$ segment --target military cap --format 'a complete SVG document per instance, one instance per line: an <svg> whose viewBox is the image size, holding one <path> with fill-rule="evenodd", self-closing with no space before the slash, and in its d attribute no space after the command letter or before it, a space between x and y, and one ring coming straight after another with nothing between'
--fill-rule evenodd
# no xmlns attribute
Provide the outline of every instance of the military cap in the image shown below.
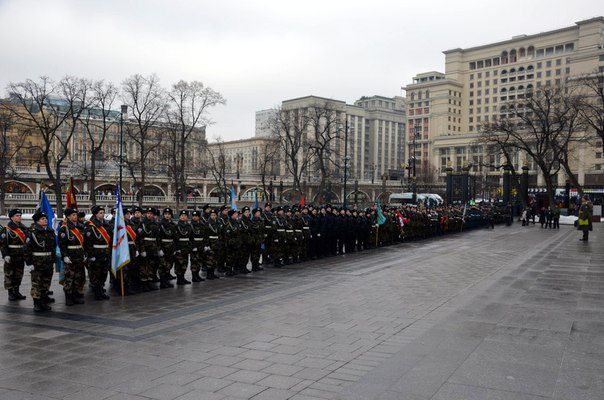
<svg viewBox="0 0 604 400"><path fill-rule="evenodd" d="M179 214L180 215L187 215L188 217L188 213L187 210L181 210Z"/></svg>
<svg viewBox="0 0 604 400"><path fill-rule="evenodd" d="M155 214L155 209L152 207L146 207L145 209L145 213L151 213Z"/></svg>
<svg viewBox="0 0 604 400"><path fill-rule="evenodd" d="M210 214L217 214L217 215L219 214L219 210L217 209L211 209Z"/></svg>
<svg viewBox="0 0 604 400"><path fill-rule="evenodd" d="M79 211L78 214L78 218L84 218L86 217L86 213L83 211Z"/></svg>
<svg viewBox="0 0 604 400"><path fill-rule="evenodd" d="M101 211L105 211L105 208L101 206L97 205L96 205L91 208L91 214L94 215L98 214Z"/></svg>
<svg viewBox="0 0 604 400"><path fill-rule="evenodd" d="M199 216L201 215L200 211L196 210L195 209L192 213L192 216Z"/></svg>
<svg viewBox="0 0 604 400"><path fill-rule="evenodd" d="M275 213L276 212L283 211L284 209L284 208L280 206L276 206L278 207L274 208Z"/></svg>
<svg viewBox="0 0 604 400"><path fill-rule="evenodd" d="M242 209L242 213L246 211L251 211L250 207L246 206L245 205Z"/></svg>
<svg viewBox="0 0 604 400"><path fill-rule="evenodd" d="M231 210L228 211L228 215L231 216L239 212L236 210L231 209Z"/></svg>
<svg viewBox="0 0 604 400"><path fill-rule="evenodd" d="M284 206L283 208L284 212L291 212L291 210L289 206Z"/></svg>
<svg viewBox="0 0 604 400"><path fill-rule="evenodd" d="M163 214L170 213L168 214L173 215L173 210L170 208L168 207L163 209Z"/></svg>
<svg viewBox="0 0 604 400"><path fill-rule="evenodd" d="M78 212L76 208L67 208L64 210L64 214L67 218L68 217L73 214Z"/></svg>
<svg viewBox="0 0 604 400"><path fill-rule="evenodd" d="M11 218L16 215L18 214L22 214L22 211L19 209L11 209L8 214L9 218Z"/></svg>
<svg viewBox="0 0 604 400"><path fill-rule="evenodd" d="M111 209L111 213L114 214L116 211L116 207L112 207Z"/></svg>
<svg viewBox="0 0 604 400"><path fill-rule="evenodd" d="M272 203L270 202L266 202L264 206L265 208L268 207L272 207Z"/></svg>
<svg viewBox="0 0 604 400"><path fill-rule="evenodd" d="M125 207L123 210L124 214L132 214L133 212L133 207Z"/></svg>
<svg viewBox="0 0 604 400"><path fill-rule="evenodd" d="M138 206L134 206L132 209L132 211L133 213L139 211L137 212L141 212L142 214L143 210L142 208Z"/></svg>
<svg viewBox="0 0 604 400"><path fill-rule="evenodd" d="M220 212L221 212L229 208L230 207L226 205L222 205L220 208Z"/></svg>
<svg viewBox="0 0 604 400"><path fill-rule="evenodd" d="M259 208L255 208L252 210L252 214L255 214L257 212L261 212L263 211Z"/></svg>
<svg viewBox="0 0 604 400"><path fill-rule="evenodd" d="M207 204L205 204L200 208L204 211L208 209L211 209L211 206L210 205L206 203Z"/></svg>
<svg viewBox="0 0 604 400"><path fill-rule="evenodd" d="M36 211L33 215L32 218L34 222L38 222L42 217L47 218L47 216L44 212L40 211Z"/></svg>

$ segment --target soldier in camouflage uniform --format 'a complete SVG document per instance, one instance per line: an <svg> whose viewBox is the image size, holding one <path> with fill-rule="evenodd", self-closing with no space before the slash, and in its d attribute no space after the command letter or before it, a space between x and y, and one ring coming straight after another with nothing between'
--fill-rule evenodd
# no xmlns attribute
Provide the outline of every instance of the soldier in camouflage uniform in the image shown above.
<svg viewBox="0 0 604 400"><path fill-rule="evenodd" d="M272 211L272 205L270 202L266 202L264 208L261 214L261 217L264 222L264 242L265 248L263 253L262 260L263 265L267 265L273 262L273 243L274 229L273 225L274 215Z"/></svg>
<svg viewBox="0 0 604 400"><path fill-rule="evenodd" d="M286 231L289 225L286 220L284 211L282 207L276 207L276 214L273 220L273 231L274 231L272 247L273 251L273 260L275 267L282 267L285 263L288 257L287 248L288 245L287 240L288 239Z"/></svg>
<svg viewBox="0 0 604 400"><path fill-rule="evenodd" d="M176 226L175 259L175 271L177 278L177 285L184 285L192 283L186 279L185 276L189 262L189 255L191 254L192 246L192 228L188 221L188 215L186 210L182 210L179 216L179 220Z"/></svg>
<svg viewBox="0 0 604 400"><path fill-rule="evenodd" d="M21 222L21 210L17 209L9 210L9 215L10 221L5 228L0 226L0 250L4 263L4 286L8 293L10 301L23 300L27 297L23 295L18 291L23 279L25 260L24 255L25 245L27 238L27 229Z"/></svg>
<svg viewBox="0 0 604 400"><path fill-rule="evenodd" d="M216 268L218 272L227 272L231 266L227 266L227 253L228 249L226 240L221 240L219 244L219 250L215 257ZM220 207L220 212L218 216L218 222L222 224L221 232L224 235L226 231L226 225L230 218L228 214L230 208L225 205Z"/></svg>
<svg viewBox="0 0 604 400"><path fill-rule="evenodd" d="M224 232L224 226L218 219L218 210L211 210L206 230L205 231L206 236L204 242L205 245L203 250L206 254L207 270L206 278L209 280L220 279L215 273L218 264L218 257L222 246L221 241L225 239Z"/></svg>
<svg viewBox="0 0 604 400"><path fill-rule="evenodd" d="M112 240L109 232L110 232L104 218L105 209L99 206L95 206L91 208L92 216L88 222L85 231L85 240L84 245L87 255L90 283L93 289L95 300L106 300L110 297L105 293L104 285L107 278L111 262L111 252Z"/></svg>
<svg viewBox="0 0 604 400"><path fill-rule="evenodd" d="M205 231L207 229L201 221L201 213L198 211L193 211L191 225L191 245L190 266L192 277L192 282L201 282L205 280L200 276L200 272L203 266L207 267L205 257L206 259L204 248L207 242L205 241L207 235Z"/></svg>
<svg viewBox="0 0 604 400"><path fill-rule="evenodd" d="M241 249L242 245L241 228L238 218L238 210L228 210L228 219L224 224L224 233L226 241L225 240L227 250L226 261L226 276L233 276L237 271L237 267L240 257Z"/></svg>
<svg viewBox="0 0 604 400"><path fill-rule="evenodd" d="M34 224L26 241L26 263L34 266L31 272L31 282L32 280L31 294L34 301L34 311L38 312L48 311L52 309L48 304L55 301L48 296L52 279L55 260L56 260L56 236L54 230L48 226L48 219L45 213L38 211L33 216Z"/></svg>
<svg viewBox="0 0 604 400"><path fill-rule="evenodd" d="M310 231L311 218L309 214L309 207L303 206L300 215L301 228L303 233L302 236L302 248L301 252L300 257L302 261L309 261L309 254L311 243L311 229Z"/></svg>
<svg viewBox="0 0 604 400"><path fill-rule="evenodd" d="M252 210L252 217L250 221L250 259L252 267L252 271L260 271L264 269L260 265L260 258L262 251L262 247L264 243L265 233L265 222L261 215L262 211L259 207Z"/></svg>
<svg viewBox="0 0 604 400"><path fill-rule="evenodd" d="M159 230L159 225L156 220L156 209L148 207L146 210L145 216L139 225L137 231L137 241L139 250L140 264L140 276L142 291L158 290L154 283L154 279L156 275L156 269L159 262L159 246L158 242Z"/></svg>
<svg viewBox="0 0 604 400"><path fill-rule="evenodd" d="M59 246L64 264L64 277L63 288L65 295L65 302L67 306L71 306L75 304L84 304L83 293L86 278L86 271L85 266L86 260L86 256L84 248L84 234L78 225L78 218L77 209L73 208L67 208L64 213L66 220L59 229Z"/></svg>
<svg viewBox="0 0 604 400"><path fill-rule="evenodd" d="M160 249L158 253L160 260L159 267L160 289L175 287L170 281L172 276L171 274L171 270L174 264L175 243L176 235L176 225L173 221L173 212L171 208L165 208L163 211L163 217L160 223L159 236L159 243Z"/></svg>

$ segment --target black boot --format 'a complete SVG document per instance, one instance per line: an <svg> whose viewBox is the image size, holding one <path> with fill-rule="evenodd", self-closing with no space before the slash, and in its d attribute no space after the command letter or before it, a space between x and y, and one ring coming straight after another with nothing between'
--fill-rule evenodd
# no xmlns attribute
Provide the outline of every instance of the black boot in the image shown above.
<svg viewBox="0 0 604 400"><path fill-rule="evenodd" d="M71 294L71 298L74 304L83 304L85 303L83 295L77 292Z"/></svg>
<svg viewBox="0 0 604 400"><path fill-rule="evenodd" d="M16 290L14 289L9 289L8 292L8 297L9 301L14 301L19 300L19 299L16 294Z"/></svg>
<svg viewBox="0 0 604 400"><path fill-rule="evenodd" d="M20 287L17 287L13 289L14 291L14 295L16 296L16 300L25 300L26 298L27 297L20 293L19 288Z"/></svg>
<svg viewBox="0 0 604 400"><path fill-rule="evenodd" d="M65 293L65 302L66 306L72 306L75 304L74 299L72 295L66 292Z"/></svg>
<svg viewBox="0 0 604 400"><path fill-rule="evenodd" d="M207 268L207 272L206 279L208 280L212 280L219 279L219 278L215 273L215 269L213 268L209 268L208 270Z"/></svg>
<svg viewBox="0 0 604 400"><path fill-rule="evenodd" d="M39 299L34 299L34 309L33 307L34 312L43 312L48 310L46 309L50 307L46 305Z"/></svg>
<svg viewBox="0 0 604 400"><path fill-rule="evenodd" d="M169 280L173 280L177 279L177 276L172 275L174 274L169 273L168 278L169 276Z"/></svg>
<svg viewBox="0 0 604 400"><path fill-rule="evenodd" d="M201 282L205 280L199 275L199 271L194 271L196 272L192 272L192 282Z"/></svg>
<svg viewBox="0 0 604 400"><path fill-rule="evenodd" d="M41 298L42 301L47 304L56 302L55 301L55 299L50 297L49 296L47 291Z"/></svg>
<svg viewBox="0 0 604 400"><path fill-rule="evenodd" d="M160 289L170 288L174 287L174 285L170 283L170 282L167 276L166 278L161 279L160 284Z"/></svg>
<svg viewBox="0 0 604 400"><path fill-rule="evenodd" d="M149 291L153 291L158 290L158 289L154 282L153 281L149 281L145 283L148 290Z"/></svg>

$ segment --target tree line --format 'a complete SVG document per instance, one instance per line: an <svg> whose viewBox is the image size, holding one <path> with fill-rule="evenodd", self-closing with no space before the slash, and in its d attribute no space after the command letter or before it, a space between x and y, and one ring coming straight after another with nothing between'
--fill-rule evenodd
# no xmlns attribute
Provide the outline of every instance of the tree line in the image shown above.
<svg viewBox="0 0 604 400"><path fill-rule="evenodd" d="M85 164L80 166L89 184L91 203L96 204L95 191L97 175L104 161L119 163L119 151L106 154L107 141L114 141L118 126L123 121L123 141L118 146L129 146L123 152L122 167L137 189L138 203L142 204L144 191L149 173L163 171L169 175L174 185L177 202L186 201L188 175L193 167L201 169L202 165L192 166L192 152L203 153L205 148L205 128L212 123L208 112L215 106L227 103L220 93L198 81L180 81L167 88L163 87L156 75L144 76L137 73L127 78L119 85L103 80L96 81L72 76L67 76L58 81L45 77L9 83L6 89L8 97L0 101L0 166L4 172L0 177L0 206L4 209L6 179L16 172L11 168L19 155L26 149L31 159L43 168L56 195L58 213L62 212L62 185L67 178L62 175L65 165L70 163L70 153L75 134L84 135L86 149ZM119 100L128 110L116 110Z"/></svg>

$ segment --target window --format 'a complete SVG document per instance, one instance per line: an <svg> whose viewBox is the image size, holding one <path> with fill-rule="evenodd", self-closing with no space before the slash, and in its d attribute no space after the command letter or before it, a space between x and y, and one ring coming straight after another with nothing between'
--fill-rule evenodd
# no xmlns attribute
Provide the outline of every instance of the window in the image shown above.
<svg viewBox="0 0 604 400"><path fill-rule="evenodd" d="M537 63L537 68L541 68L542 67L542 63L540 62Z"/></svg>
<svg viewBox="0 0 604 400"><path fill-rule="evenodd" d="M598 159L602 158L602 152L596 152L595 155L596 158Z"/></svg>
<svg viewBox="0 0 604 400"><path fill-rule="evenodd" d="M557 77L558 76L561 75L561 69L556 69L555 73Z"/></svg>
<svg viewBox="0 0 604 400"><path fill-rule="evenodd" d="M551 75L551 70L547 70L546 73L546 77L550 77Z"/></svg>
<svg viewBox="0 0 604 400"><path fill-rule="evenodd" d="M560 66L561 64L561 59L557 59L556 62L556 66Z"/></svg>
<svg viewBox="0 0 604 400"><path fill-rule="evenodd" d="M541 78L542 76L542 72L540 71L538 72L537 73L537 78Z"/></svg>
<svg viewBox="0 0 604 400"><path fill-rule="evenodd" d="M565 72L566 74L570 74L570 68L568 67L566 67Z"/></svg>
<svg viewBox="0 0 604 400"><path fill-rule="evenodd" d="M469 78L470 80L474 80L474 74L470 74Z"/></svg>
<svg viewBox="0 0 604 400"><path fill-rule="evenodd" d="M551 60L546 62L546 67L551 67L552 65Z"/></svg>

